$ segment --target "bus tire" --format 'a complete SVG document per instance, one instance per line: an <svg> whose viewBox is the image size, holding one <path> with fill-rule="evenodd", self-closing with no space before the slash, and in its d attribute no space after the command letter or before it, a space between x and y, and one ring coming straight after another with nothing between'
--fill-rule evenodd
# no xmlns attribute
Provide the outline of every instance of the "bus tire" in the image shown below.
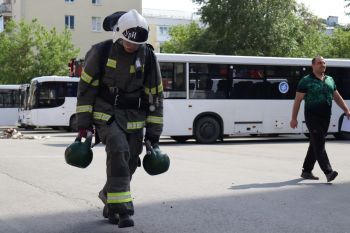
<svg viewBox="0 0 350 233"><path fill-rule="evenodd" d="M350 140L350 134L341 132L341 128L345 114L343 113L340 117L338 121L338 132L333 134L334 137L338 140Z"/></svg>
<svg viewBox="0 0 350 233"><path fill-rule="evenodd" d="M35 126L27 125L23 128L25 128L25 130L34 130L35 128Z"/></svg>
<svg viewBox="0 0 350 233"><path fill-rule="evenodd" d="M336 138L334 139L341 140L350 140L350 135L345 133L337 132L339 133L335 133L332 135Z"/></svg>
<svg viewBox="0 0 350 233"><path fill-rule="evenodd" d="M219 123L217 119L214 118L209 116L205 116L197 120L195 124L194 133L195 138L198 143L205 144L210 144L214 143L220 138L221 132L221 128Z"/></svg>
<svg viewBox="0 0 350 233"><path fill-rule="evenodd" d="M70 119L69 128L70 131L72 132L76 132L78 131L77 124L77 119L76 115L72 115Z"/></svg>
<svg viewBox="0 0 350 233"><path fill-rule="evenodd" d="M170 137L178 143L184 143L189 139L192 137L190 136L172 136Z"/></svg>

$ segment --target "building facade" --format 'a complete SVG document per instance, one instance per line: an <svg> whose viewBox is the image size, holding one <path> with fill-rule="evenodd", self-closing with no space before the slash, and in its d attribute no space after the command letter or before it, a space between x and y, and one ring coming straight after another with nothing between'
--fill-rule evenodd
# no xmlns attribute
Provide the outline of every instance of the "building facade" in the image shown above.
<svg viewBox="0 0 350 233"><path fill-rule="evenodd" d="M135 9L146 18L149 24L150 31L148 43L152 44L156 52L161 52L160 48L163 43L170 39L169 30L171 26L183 24L189 24L194 20L199 22L199 18L195 13L187 11L162 10L156 9L142 9L142 0L129 0L125 1L121 0L4 0L4 4L0 4L0 13L3 17L4 24L11 18L17 22L24 21L29 22L35 18L48 30L54 27L60 32L66 27L70 29L72 34L72 41L75 47L81 49L77 59L83 59L86 53L90 48L94 44L107 39L112 38L112 33L103 31L102 25L104 18L108 15L118 11L127 11L131 9Z"/></svg>
<svg viewBox="0 0 350 233"><path fill-rule="evenodd" d="M145 17L149 24L150 29L150 33L148 42L154 46L156 52L161 52L160 48L162 44L170 39L169 30L172 26L184 24L189 24L193 21L199 22L199 18L194 12L167 10L150 9L144 8L143 11L143 16Z"/></svg>
<svg viewBox="0 0 350 233"><path fill-rule="evenodd" d="M12 15L11 0L4 0L3 2L0 0L0 32L2 32L4 30L4 26L8 20L10 20Z"/></svg>
<svg viewBox="0 0 350 233"><path fill-rule="evenodd" d="M102 27L102 24L105 17L117 11L127 11L131 9L135 9L142 15L142 0L129 0L125 1L119 0L5 0L5 3L12 9L11 14L12 19L18 22L22 20L29 22L34 18L38 19L39 23L46 27L48 30L54 27L59 31L62 31L67 26L72 32L72 42L80 51L78 58L83 58L92 45L101 41L112 38L111 32L105 32Z"/></svg>

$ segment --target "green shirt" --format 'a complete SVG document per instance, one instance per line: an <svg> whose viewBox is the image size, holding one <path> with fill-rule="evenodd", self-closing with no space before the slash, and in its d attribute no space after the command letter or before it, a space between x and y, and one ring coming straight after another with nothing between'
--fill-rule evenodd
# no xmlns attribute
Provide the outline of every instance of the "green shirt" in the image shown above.
<svg viewBox="0 0 350 233"><path fill-rule="evenodd" d="M310 114L322 116L331 116L331 111L333 96L333 94L336 89L336 85L332 77L325 75L324 79L323 81L317 78L314 74L310 74L301 79L299 83L297 88L297 92L305 93L306 94L304 98L305 102L305 113Z"/></svg>

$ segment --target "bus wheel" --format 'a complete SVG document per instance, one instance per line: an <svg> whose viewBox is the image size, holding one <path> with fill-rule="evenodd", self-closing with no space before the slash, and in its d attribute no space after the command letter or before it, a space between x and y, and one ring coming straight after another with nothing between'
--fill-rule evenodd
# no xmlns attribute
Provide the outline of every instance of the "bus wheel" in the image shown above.
<svg viewBox="0 0 350 233"><path fill-rule="evenodd" d="M333 136L338 140L350 140L350 135L345 133L343 133L337 132L339 133L334 133Z"/></svg>
<svg viewBox="0 0 350 233"><path fill-rule="evenodd" d="M170 137L178 143L184 143L189 139L192 137L190 136L172 136Z"/></svg>
<svg viewBox="0 0 350 233"><path fill-rule="evenodd" d="M194 135L198 143L208 144L215 143L216 141L220 136L221 132L221 128L219 123L215 118L207 116L208 117L203 117L198 120L195 124Z"/></svg>
<svg viewBox="0 0 350 233"><path fill-rule="evenodd" d="M339 140L350 140L350 134L341 132L336 132L338 133L335 133L333 134L336 139ZM343 123L343 119L345 115L344 112L340 117L338 122L339 130L340 131L340 127L341 127Z"/></svg>
<svg viewBox="0 0 350 233"><path fill-rule="evenodd" d="M76 132L78 131L77 126L77 119L76 115L74 115L70 118L69 129L71 132Z"/></svg>

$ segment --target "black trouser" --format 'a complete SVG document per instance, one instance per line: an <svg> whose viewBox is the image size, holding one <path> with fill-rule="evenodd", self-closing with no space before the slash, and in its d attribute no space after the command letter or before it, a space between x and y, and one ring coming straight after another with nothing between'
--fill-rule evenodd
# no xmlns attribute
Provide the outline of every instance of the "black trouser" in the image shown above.
<svg viewBox="0 0 350 233"><path fill-rule="evenodd" d="M317 161L321 169L325 174L329 174L332 170L325 147L325 140L330 122L330 117L322 117L315 115L305 113L305 119L306 125L309 131L310 139L309 147L307 153L303 166L303 171L308 172L312 171L316 162Z"/></svg>
<svg viewBox="0 0 350 233"><path fill-rule="evenodd" d="M132 200L116 203L108 203L108 194L115 194L117 195L130 192L130 180L138 165L140 155L142 151L143 130L133 133L126 133L119 127L117 123L114 122L109 125L103 125L103 124L96 126L103 143L106 144L107 159L106 163L107 167L107 182L101 191L105 197L108 204L109 211L116 213L126 213L132 215L134 211ZM118 196L114 198L119 198Z"/></svg>

